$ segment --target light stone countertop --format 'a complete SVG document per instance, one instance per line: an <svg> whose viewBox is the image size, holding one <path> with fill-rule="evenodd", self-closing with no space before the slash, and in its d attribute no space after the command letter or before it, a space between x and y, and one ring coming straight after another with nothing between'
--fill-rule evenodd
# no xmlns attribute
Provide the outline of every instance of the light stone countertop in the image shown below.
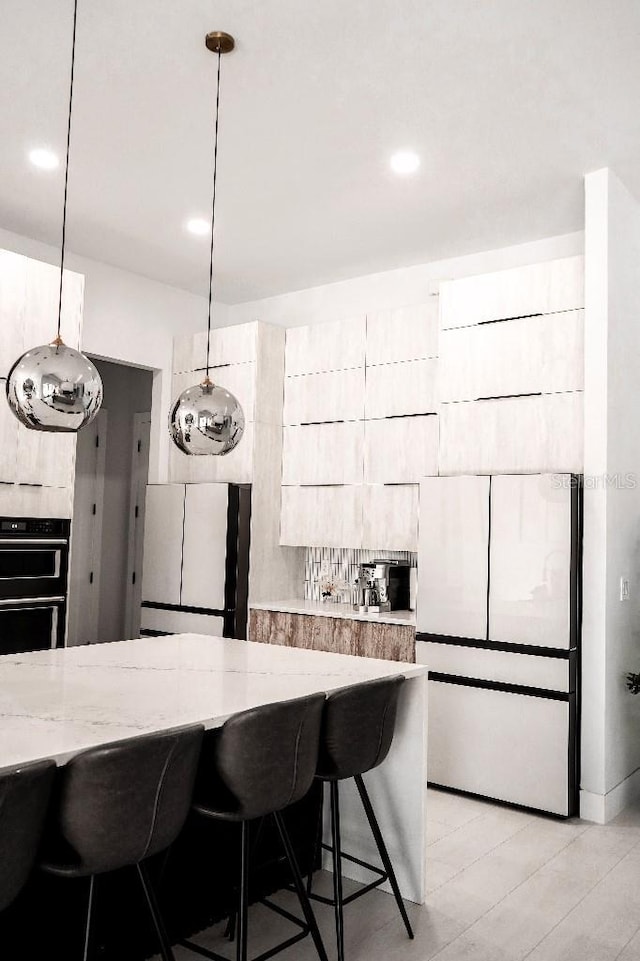
<svg viewBox="0 0 640 961"><path fill-rule="evenodd" d="M186 634L0 656L0 767L51 757L62 763L81 750L123 738L197 722L210 729L221 725L230 715L251 707L319 692L327 692L358 682L401 674L413 677L428 672L425 666L261 644L192 634Z"/></svg>
<svg viewBox="0 0 640 961"><path fill-rule="evenodd" d="M279 601L270 602L250 603L250 608L275 612L332 617L397 625L415 627L416 621L415 611L400 610L383 613L362 613L354 610L351 604L305 600L301 599L288 599Z"/></svg>

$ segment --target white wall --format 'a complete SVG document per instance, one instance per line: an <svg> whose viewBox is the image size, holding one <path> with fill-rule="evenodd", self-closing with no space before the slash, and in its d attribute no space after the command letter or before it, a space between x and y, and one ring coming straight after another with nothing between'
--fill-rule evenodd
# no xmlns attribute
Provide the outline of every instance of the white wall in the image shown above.
<svg viewBox="0 0 640 961"><path fill-rule="evenodd" d="M150 463L150 477L155 481L167 480L169 438L166 424L172 399L170 378L173 336L178 333L195 332L206 328L207 318L206 299L193 294L69 252L66 259L66 266L85 275L85 304L82 345L85 351L103 358L156 370L154 381ZM50 263L59 263L59 249L0 229L0 247ZM226 306L216 305L214 311L214 326L224 326L228 323ZM52 318L52 337L54 332L56 318Z"/></svg>
<svg viewBox="0 0 640 961"><path fill-rule="evenodd" d="M368 275L337 283L285 294L229 307L228 322L234 324L258 320L287 327L332 321L362 314L367 311L385 309L423 302L430 294L437 293L437 285L439 281L535 263L583 253L584 236L582 231L570 234L524 244L426 264Z"/></svg>
<svg viewBox="0 0 640 961"><path fill-rule="evenodd" d="M585 236L586 280L585 351L585 535L583 655L582 814L603 822L617 814L640 786L640 701L626 690L625 673L640 670L640 434L636 422L640 361L640 205L611 171L604 169L587 176ZM620 576L630 577L631 600L620 601Z"/></svg>

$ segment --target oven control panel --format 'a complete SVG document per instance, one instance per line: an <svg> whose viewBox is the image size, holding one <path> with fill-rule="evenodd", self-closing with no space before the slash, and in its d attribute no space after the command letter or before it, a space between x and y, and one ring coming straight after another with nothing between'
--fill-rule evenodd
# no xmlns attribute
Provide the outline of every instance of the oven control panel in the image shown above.
<svg viewBox="0 0 640 961"><path fill-rule="evenodd" d="M0 517L0 535L20 537L31 537L35 536L46 537L59 537L68 538L70 531L70 523L69 519L45 518L32 518Z"/></svg>

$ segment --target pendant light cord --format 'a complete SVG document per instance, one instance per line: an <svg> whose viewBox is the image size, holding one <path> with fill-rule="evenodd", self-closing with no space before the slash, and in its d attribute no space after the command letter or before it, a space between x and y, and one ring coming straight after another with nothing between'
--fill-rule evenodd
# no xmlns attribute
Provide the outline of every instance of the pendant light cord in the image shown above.
<svg viewBox="0 0 640 961"><path fill-rule="evenodd" d="M216 89L215 124L214 150L212 206L211 225L210 260L209 281L208 312L207 345L206 368L206 379L209 381L212 302L213 288L214 235L215 227L215 216L218 148L219 114L220 92L221 60L221 50L218 46L217 84Z"/></svg>
<svg viewBox="0 0 640 961"><path fill-rule="evenodd" d="M68 181L72 112L74 78L78 0L74 0L73 32L69 100L66 153L63 211L59 293L57 337L55 342L59 347L62 343L61 336L61 325L63 282L64 263L65 257L66 225Z"/></svg>

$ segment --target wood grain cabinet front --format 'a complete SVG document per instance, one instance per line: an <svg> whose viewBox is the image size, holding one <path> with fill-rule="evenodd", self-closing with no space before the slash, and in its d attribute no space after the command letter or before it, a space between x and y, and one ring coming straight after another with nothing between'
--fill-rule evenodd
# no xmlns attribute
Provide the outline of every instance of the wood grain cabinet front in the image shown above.
<svg viewBox="0 0 640 961"><path fill-rule="evenodd" d="M259 642L320 651L415 663L415 628L408 625L394 625L349 619L340 617L307 615L251 609L249 621L249 640Z"/></svg>

